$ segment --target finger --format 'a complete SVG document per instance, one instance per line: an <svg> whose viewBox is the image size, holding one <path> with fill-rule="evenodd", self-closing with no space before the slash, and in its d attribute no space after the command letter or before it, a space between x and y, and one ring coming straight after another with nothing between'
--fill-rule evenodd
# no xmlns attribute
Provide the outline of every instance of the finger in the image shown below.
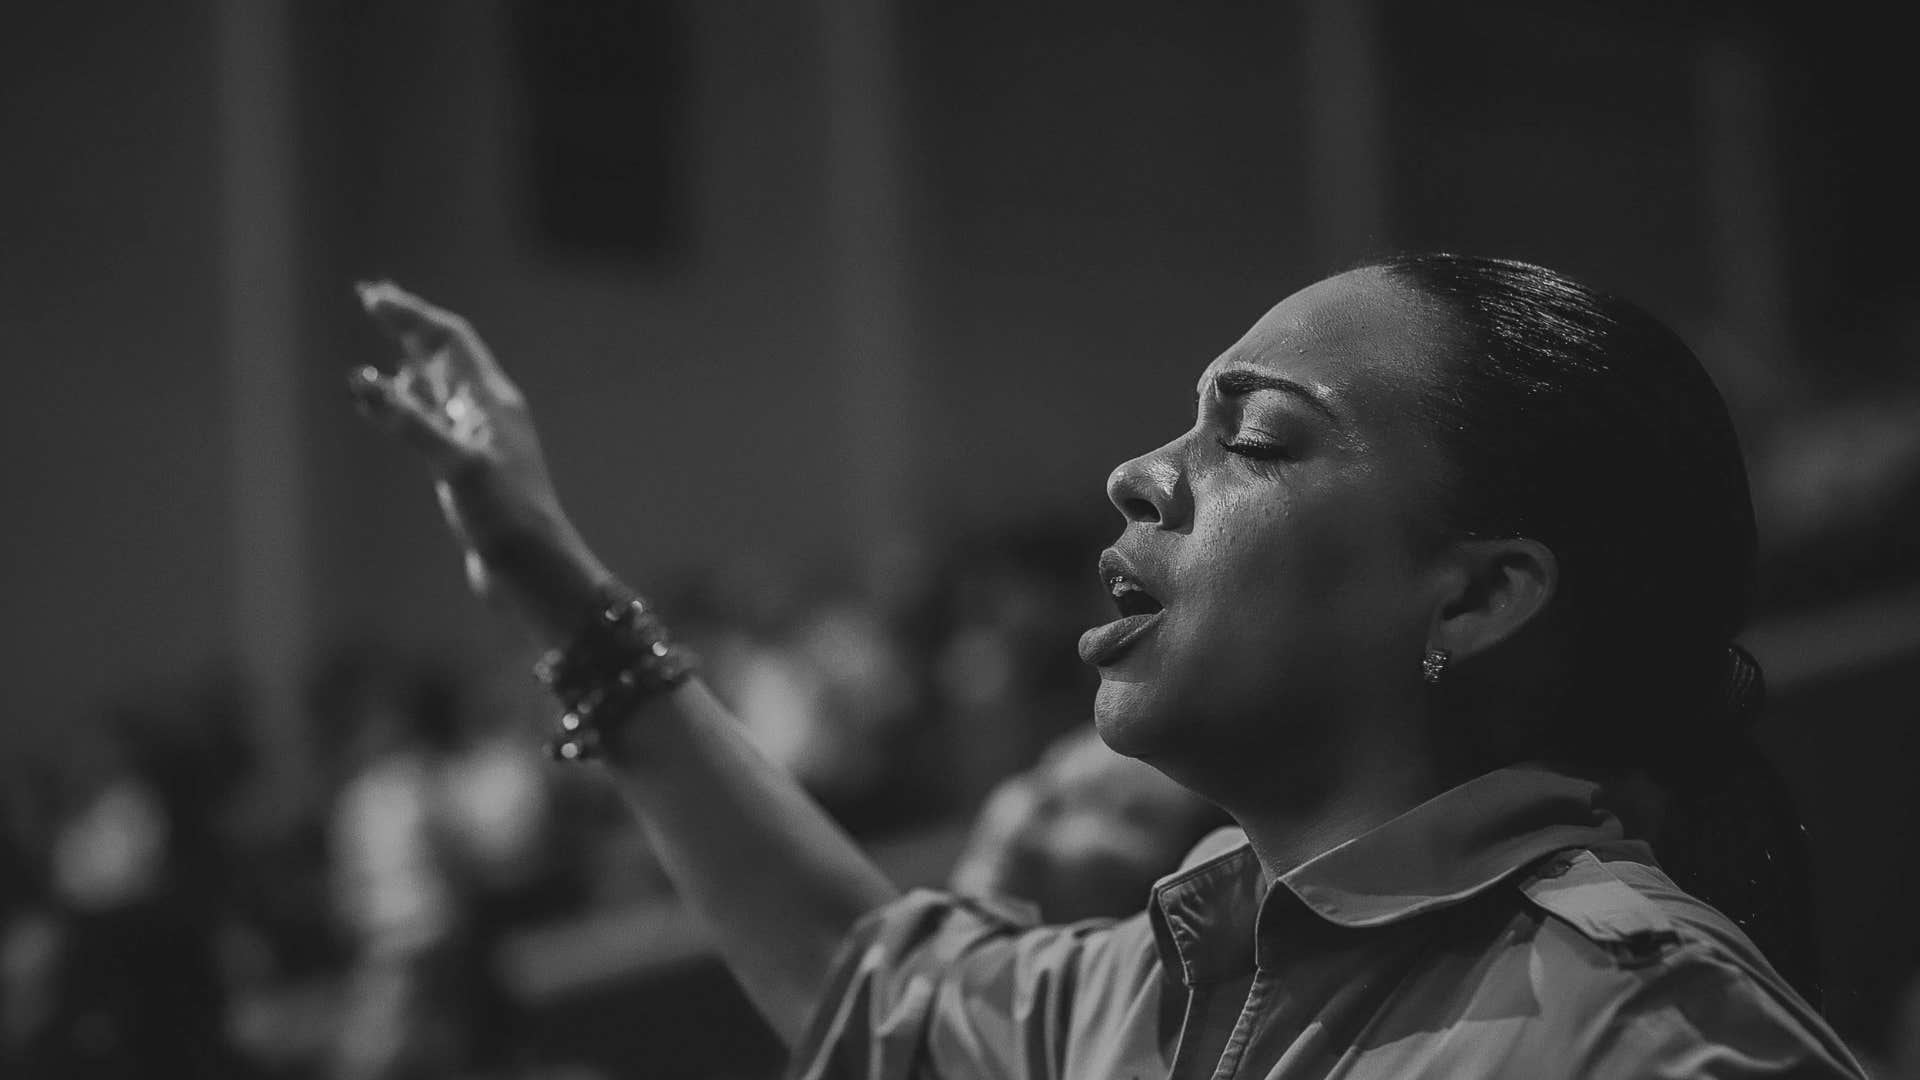
<svg viewBox="0 0 1920 1080"><path fill-rule="evenodd" d="M441 350L420 363L407 365L397 374L410 377L405 388L416 397L429 403L444 402L451 396L456 380L447 350Z"/></svg>
<svg viewBox="0 0 1920 1080"><path fill-rule="evenodd" d="M360 302L369 315L406 348L411 359L422 359L434 352L473 337L471 329L460 317L404 290L392 282L360 282L355 286Z"/></svg>
<svg viewBox="0 0 1920 1080"><path fill-rule="evenodd" d="M484 558L476 551L468 550L464 556L464 567L467 580L472 591L483 598L491 597L491 577Z"/></svg>
<svg viewBox="0 0 1920 1080"><path fill-rule="evenodd" d="M447 398L450 385L446 361L438 356L424 363L403 365L390 379L389 385L403 399L420 409L430 412L438 412Z"/></svg>
<svg viewBox="0 0 1920 1080"><path fill-rule="evenodd" d="M494 396L509 400L517 398L518 390L502 371L482 339L463 317L434 305L388 281L356 283L356 290L365 311L401 344L411 362L429 362L431 366L451 368L454 376L478 380Z"/></svg>
<svg viewBox="0 0 1920 1080"><path fill-rule="evenodd" d="M504 380L488 349L470 323L456 313L440 308L390 282L362 282L356 284L356 291L366 312L400 343L410 361L420 362L441 359L463 377Z"/></svg>
<svg viewBox="0 0 1920 1080"><path fill-rule="evenodd" d="M362 367L349 376L349 388L361 413L378 426L396 435L428 456L436 466L445 466L457 459L461 448L453 436L448 422L442 414L428 407L390 378L369 367Z"/></svg>

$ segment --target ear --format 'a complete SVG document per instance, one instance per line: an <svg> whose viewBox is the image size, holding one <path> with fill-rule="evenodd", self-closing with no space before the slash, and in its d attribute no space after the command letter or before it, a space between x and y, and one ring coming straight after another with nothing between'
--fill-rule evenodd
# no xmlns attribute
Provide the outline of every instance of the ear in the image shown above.
<svg viewBox="0 0 1920 1080"><path fill-rule="evenodd" d="M1456 546L1453 562L1443 579L1442 592L1429 632L1429 647L1445 650L1455 663L1474 657L1513 637L1519 630L1543 614L1557 589L1558 561L1551 550L1539 542L1522 538L1463 541Z"/></svg>

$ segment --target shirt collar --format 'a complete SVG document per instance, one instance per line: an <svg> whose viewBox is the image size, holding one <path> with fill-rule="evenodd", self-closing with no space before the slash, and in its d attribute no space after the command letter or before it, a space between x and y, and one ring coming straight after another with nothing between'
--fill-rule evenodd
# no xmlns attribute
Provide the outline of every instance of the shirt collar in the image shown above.
<svg viewBox="0 0 1920 1080"><path fill-rule="evenodd" d="M1286 888L1263 889L1260 866L1243 834L1231 829L1214 833L1194 849L1179 871L1155 885L1149 912L1164 966L1190 985L1245 972L1255 959L1250 940L1265 936L1263 912L1280 896L1290 895L1327 922L1345 928L1380 927L1458 903L1486 890L1522 867L1554 851L1619 841L1623 832L1617 819L1601 805L1601 787L1538 764L1523 764L1487 773L1445 792L1375 828L1298 865L1275 883Z"/></svg>

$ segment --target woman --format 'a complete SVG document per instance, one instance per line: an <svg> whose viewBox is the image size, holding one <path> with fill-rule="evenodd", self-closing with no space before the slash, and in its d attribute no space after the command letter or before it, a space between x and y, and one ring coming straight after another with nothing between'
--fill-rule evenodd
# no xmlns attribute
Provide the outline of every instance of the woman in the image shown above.
<svg viewBox="0 0 1920 1080"><path fill-rule="evenodd" d="M1730 919L1676 888L1638 837L1675 829L1692 790L1736 737L1755 674L1729 641L1743 620L1754 540L1744 469L1721 399L1684 345L1640 310L1533 265L1431 254L1393 259L1326 279L1284 300L1200 374L1192 428L1112 472L1107 491L1126 524L1098 563L1121 615L1082 637L1081 656L1100 671L1095 723L1107 744L1156 768L1229 812L1241 828L1208 838L1134 919L1041 928L995 903L920 892L902 898L789 780L761 762L645 609L630 606L558 507L523 401L467 325L386 284L362 289L367 309L397 335L409 358L393 378L365 369L352 382L367 411L426 455L477 587L504 595L561 655L549 674L571 711L564 753L578 755L593 734L683 893L714 929L728 963L809 1076L1860 1076L1846 1049Z"/></svg>

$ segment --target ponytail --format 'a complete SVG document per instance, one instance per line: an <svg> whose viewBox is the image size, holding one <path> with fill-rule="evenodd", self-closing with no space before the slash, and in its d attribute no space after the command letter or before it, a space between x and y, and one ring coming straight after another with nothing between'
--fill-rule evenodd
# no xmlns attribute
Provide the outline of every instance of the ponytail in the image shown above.
<svg viewBox="0 0 1920 1080"><path fill-rule="evenodd" d="M1817 951L1814 945L1810 863L1806 832L1784 779L1764 756L1749 732L1765 706L1764 674L1753 657L1737 645L1729 648L1718 719L1720 730L1697 749L1651 770L1669 797L1653 844L1661 863L1676 883L1729 917L1759 946L1779 973L1817 1009L1821 1003Z"/></svg>

